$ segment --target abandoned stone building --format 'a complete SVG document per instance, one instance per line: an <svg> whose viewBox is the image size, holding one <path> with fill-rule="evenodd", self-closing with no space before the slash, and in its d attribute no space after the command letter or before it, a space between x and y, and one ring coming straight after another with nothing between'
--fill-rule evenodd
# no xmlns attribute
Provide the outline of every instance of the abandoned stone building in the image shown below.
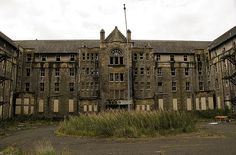
<svg viewBox="0 0 236 155"><path fill-rule="evenodd" d="M0 107L1 117L11 116L11 114L18 115L28 115L32 114L37 116L58 117L71 114L88 113L94 113L111 109L119 109L143 111L158 110L195 110L220 109L226 106L231 107L231 103L235 103L235 81L234 76L235 54L236 26L212 42L202 41L175 41L153 40L133 40L131 37L131 31L129 29L125 37L116 27L107 37L103 28L100 32L100 40L27 40L13 41L1 33L1 68ZM6 74L11 71L9 78Z"/></svg>

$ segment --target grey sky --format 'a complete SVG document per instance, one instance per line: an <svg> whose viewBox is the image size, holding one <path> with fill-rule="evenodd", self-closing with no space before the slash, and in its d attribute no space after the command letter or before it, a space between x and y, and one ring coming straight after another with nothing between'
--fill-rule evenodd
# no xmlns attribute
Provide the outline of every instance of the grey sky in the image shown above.
<svg viewBox="0 0 236 155"><path fill-rule="evenodd" d="M98 39L100 30L103 28L106 32L106 36L117 26L124 34L125 30L123 6L125 2L127 9L128 27L132 32L132 39L139 39L172 40L212 40L231 28L236 25L236 0L0 0L0 30L11 38L16 39Z"/></svg>

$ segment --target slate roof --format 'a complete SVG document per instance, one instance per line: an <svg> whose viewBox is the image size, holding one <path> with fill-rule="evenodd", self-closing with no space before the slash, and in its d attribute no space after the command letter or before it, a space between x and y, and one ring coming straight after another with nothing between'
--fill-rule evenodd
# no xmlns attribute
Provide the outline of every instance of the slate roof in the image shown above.
<svg viewBox="0 0 236 155"><path fill-rule="evenodd" d="M23 47L26 48L35 48L36 50L36 54L37 52L42 53L56 53L60 52L61 53L65 53L78 52L81 47L86 47L84 46L91 48L95 47L99 47L99 40L22 40L18 41L15 41Z"/></svg>
<svg viewBox="0 0 236 155"><path fill-rule="evenodd" d="M226 32L222 35L216 39L210 44L209 49L210 51L217 47L223 43L236 36L236 26L230 29L230 30Z"/></svg>
<svg viewBox="0 0 236 155"><path fill-rule="evenodd" d="M77 52L80 48L85 46L91 48L95 47L99 47L99 40L23 40L19 41L15 41L23 47L28 48L35 48L37 52L44 53L44 52L48 53L69 52ZM198 49L206 49L210 43L211 42L205 41L176 41L156 40L133 40L134 44L134 47L144 48L146 47L150 47L154 49L154 52L163 53L189 53L194 52L191 50Z"/></svg>
<svg viewBox="0 0 236 155"><path fill-rule="evenodd" d="M18 48L17 44L14 42L8 37L3 33L0 31L0 38L4 39L4 40L14 47L17 48Z"/></svg>
<svg viewBox="0 0 236 155"><path fill-rule="evenodd" d="M161 53L193 53L193 50L196 49L206 49L210 43L209 41L191 41L167 40L134 40L134 46L137 47L150 47L154 49L154 52Z"/></svg>

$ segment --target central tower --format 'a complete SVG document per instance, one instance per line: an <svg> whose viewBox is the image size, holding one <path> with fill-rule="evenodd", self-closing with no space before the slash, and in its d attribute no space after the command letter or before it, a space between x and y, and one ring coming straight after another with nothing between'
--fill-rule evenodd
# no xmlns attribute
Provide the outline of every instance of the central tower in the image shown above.
<svg viewBox="0 0 236 155"><path fill-rule="evenodd" d="M107 38L105 38L105 31L103 30L100 31L100 50L99 55L100 61L99 59L100 77L100 89L101 101L102 109L124 109L128 110L132 108L133 104L132 93L132 53L131 32L129 29L127 32L127 38L119 31L116 26L115 29L109 34Z"/></svg>

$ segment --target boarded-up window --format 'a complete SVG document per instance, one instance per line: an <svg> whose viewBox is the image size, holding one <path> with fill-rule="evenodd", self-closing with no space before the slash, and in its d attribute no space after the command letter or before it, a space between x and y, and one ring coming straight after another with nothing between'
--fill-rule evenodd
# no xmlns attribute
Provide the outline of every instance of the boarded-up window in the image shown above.
<svg viewBox="0 0 236 155"><path fill-rule="evenodd" d="M145 105L142 105L142 111L145 111Z"/></svg>
<svg viewBox="0 0 236 155"><path fill-rule="evenodd" d="M136 105L136 110L139 111L140 111L140 105Z"/></svg>
<svg viewBox="0 0 236 155"><path fill-rule="evenodd" d="M24 114L27 115L29 114L29 106L24 106Z"/></svg>
<svg viewBox="0 0 236 155"><path fill-rule="evenodd" d="M159 110L164 110L163 105L163 99L158 99L158 102Z"/></svg>
<svg viewBox="0 0 236 155"><path fill-rule="evenodd" d="M214 109L213 98L214 97L208 97L208 105L210 110L213 110Z"/></svg>
<svg viewBox="0 0 236 155"><path fill-rule="evenodd" d="M92 109L92 105L89 105L89 110L91 113Z"/></svg>
<svg viewBox="0 0 236 155"><path fill-rule="evenodd" d="M29 98L24 98L24 105L29 105Z"/></svg>
<svg viewBox="0 0 236 155"><path fill-rule="evenodd" d="M33 106L34 102L34 98L31 98L31 100L30 104L32 104Z"/></svg>
<svg viewBox="0 0 236 155"><path fill-rule="evenodd" d="M217 98L217 108L220 109L221 109L221 99L219 95Z"/></svg>
<svg viewBox="0 0 236 155"><path fill-rule="evenodd" d="M21 98L16 98L16 105L21 105Z"/></svg>
<svg viewBox="0 0 236 155"><path fill-rule="evenodd" d="M95 112L98 111L97 105L94 105L94 110Z"/></svg>
<svg viewBox="0 0 236 155"><path fill-rule="evenodd" d="M21 114L21 106L16 106L15 109L15 113L16 115Z"/></svg>
<svg viewBox="0 0 236 155"><path fill-rule="evenodd" d="M226 101L225 103L228 108L231 109L231 102L230 101Z"/></svg>
<svg viewBox="0 0 236 155"><path fill-rule="evenodd" d="M150 105L146 105L146 110L149 111L150 111Z"/></svg>
<svg viewBox="0 0 236 155"><path fill-rule="evenodd" d="M44 112L44 100L40 99L39 100L38 112Z"/></svg>
<svg viewBox="0 0 236 155"><path fill-rule="evenodd" d="M173 110L177 111L178 110L177 99L173 99Z"/></svg>
<svg viewBox="0 0 236 155"><path fill-rule="evenodd" d="M0 109L0 117L1 119L2 115L3 108L1 104Z"/></svg>
<svg viewBox="0 0 236 155"><path fill-rule="evenodd" d="M196 110L200 110L199 99L200 98L196 98Z"/></svg>
<svg viewBox="0 0 236 155"><path fill-rule="evenodd" d="M73 99L69 99L69 112L74 112L74 100Z"/></svg>
<svg viewBox="0 0 236 155"><path fill-rule="evenodd" d="M192 102L191 98L187 98L187 110L190 111L192 110Z"/></svg>
<svg viewBox="0 0 236 155"><path fill-rule="evenodd" d="M34 106L31 106L30 109L30 114L33 114L34 112Z"/></svg>
<svg viewBox="0 0 236 155"><path fill-rule="evenodd" d="M84 112L87 112L87 105L84 105Z"/></svg>
<svg viewBox="0 0 236 155"><path fill-rule="evenodd" d="M205 97L201 97L201 110L206 110L206 98Z"/></svg>
<svg viewBox="0 0 236 155"><path fill-rule="evenodd" d="M59 100L58 99L54 99L53 106L53 112L59 112Z"/></svg>
<svg viewBox="0 0 236 155"><path fill-rule="evenodd" d="M225 100L226 100L225 103L228 108L231 109L230 95L226 95Z"/></svg>

